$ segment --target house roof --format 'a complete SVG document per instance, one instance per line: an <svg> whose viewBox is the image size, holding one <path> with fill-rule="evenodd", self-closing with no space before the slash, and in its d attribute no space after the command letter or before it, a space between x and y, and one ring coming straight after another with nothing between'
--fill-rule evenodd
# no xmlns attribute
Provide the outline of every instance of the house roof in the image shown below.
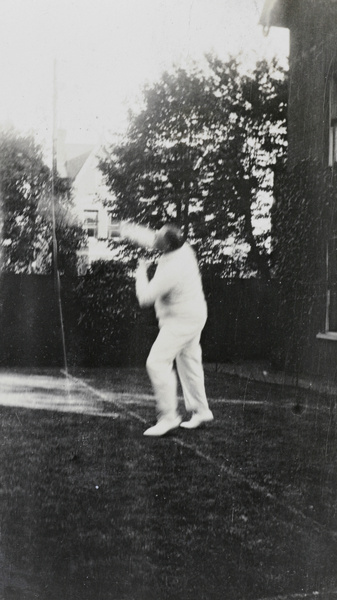
<svg viewBox="0 0 337 600"><path fill-rule="evenodd" d="M91 147L90 150L87 150L84 152L67 160L65 164L68 177L72 180L74 180L82 168L92 151L93 147Z"/></svg>
<svg viewBox="0 0 337 600"><path fill-rule="evenodd" d="M262 12L259 23L266 28L273 26L289 28L290 16L290 9L291 1L293 2L296 0L265 0Z"/></svg>

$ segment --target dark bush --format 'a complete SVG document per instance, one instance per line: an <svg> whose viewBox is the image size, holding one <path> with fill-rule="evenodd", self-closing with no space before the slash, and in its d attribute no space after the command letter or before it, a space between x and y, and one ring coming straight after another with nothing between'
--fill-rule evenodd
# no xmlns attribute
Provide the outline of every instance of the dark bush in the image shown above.
<svg viewBox="0 0 337 600"><path fill-rule="evenodd" d="M69 360L77 363L82 363L81 354L87 366L100 366L125 364L129 355L136 319L140 315L135 294L133 277L127 265L111 261L109 262L99 261L94 263L91 271L79 279L73 291L73 298L74 306L77 316L77 330L75 338L80 339L80 346L72 347L68 349L70 356Z"/></svg>

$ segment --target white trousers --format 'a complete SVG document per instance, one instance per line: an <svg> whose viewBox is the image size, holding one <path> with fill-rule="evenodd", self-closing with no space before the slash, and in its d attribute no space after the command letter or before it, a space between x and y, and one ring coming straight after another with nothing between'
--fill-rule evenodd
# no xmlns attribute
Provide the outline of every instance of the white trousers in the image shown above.
<svg viewBox="0 0 337 600"><path fill-rule="evenodd" d="M177 414L177 379L174 367L175 360L178 373L182 388L186 411L201 412L208 410L208 402L206 396L204 381L204 373L202 363L202 353L200 345L200 337L203 326L181 322L172 321L167 324L163 324L149 354L146 365L156 398L158 418L174 418Z"/></svg>

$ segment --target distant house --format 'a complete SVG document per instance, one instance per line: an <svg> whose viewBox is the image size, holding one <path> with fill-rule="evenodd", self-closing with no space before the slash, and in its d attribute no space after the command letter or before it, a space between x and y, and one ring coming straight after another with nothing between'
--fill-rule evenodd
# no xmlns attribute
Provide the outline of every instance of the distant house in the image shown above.
<svg viewBox="0 0 337 600"><path fill-rule="evenodd" d="M93 261L100 260L113 260L114 254L108 245L111 221L109 211L104 205L104 201L112 198L111 193L104 183L102 175L98 167L100 148L92 145L80 144L67 144L65 138L65 132L60 131L58 135L57 158L57 166L60 176L69 179L72 185L74 208L79 220L87 234L87 244L78 252L79 258L79 273L84 273Z"/></svg>
<svg viewBox="0 0 337 600"><path fill-rule="evenodd" d="M294 288L289 297L288 314L293 316L292 328L295 332L289 340L289 356L296 356L297 368L336 379L337 367L337 128L337 0L266 0L259 22L267 32L270 27L287 27L290 32L288 120L288 151L287 168L288 188L288 192L278 195L275 190L276 202L284 203L279 208L284 211L284 230L289 229L288 247L285 251L288 264L289 289ZM302 263L293 267L295 255L302 256ZM291 271L294 267L296 274L291 283ZM302 214L295 204L301 204Z"/></svg>

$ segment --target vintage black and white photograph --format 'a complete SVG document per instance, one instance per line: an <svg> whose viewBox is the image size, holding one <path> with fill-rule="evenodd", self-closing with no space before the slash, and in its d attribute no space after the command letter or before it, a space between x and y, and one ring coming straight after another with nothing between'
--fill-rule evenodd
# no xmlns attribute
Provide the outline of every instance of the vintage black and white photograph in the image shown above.
<svg viewBox="0 0 337 600"><path fill-rule="evenodd" d="M337 0L0 0L0 600L337 600Z"/></svg>

